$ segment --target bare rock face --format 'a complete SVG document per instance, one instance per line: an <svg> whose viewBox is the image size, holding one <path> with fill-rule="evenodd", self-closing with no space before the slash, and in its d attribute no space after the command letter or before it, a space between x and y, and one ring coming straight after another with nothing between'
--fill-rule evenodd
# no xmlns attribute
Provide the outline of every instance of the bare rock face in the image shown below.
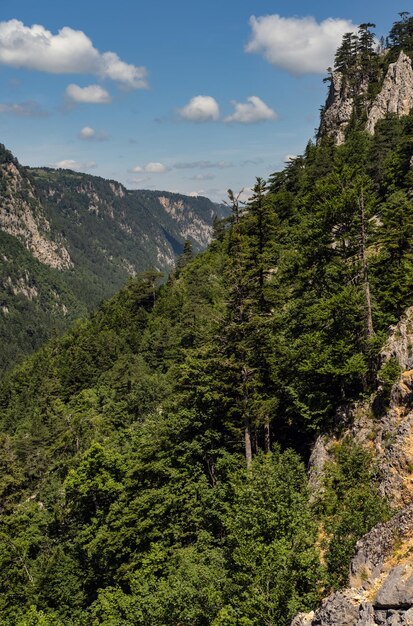
<svg viewBox="0 0 413 626"><path fill-rule="evenodd" d="M383 119L389 114L394 114L398 116L408 115L413 107L413 72L412 63L409 57L402 50L396 63L390 64L381 90L373 102L369 112L366 128L370 134L374 134L374 130L378 121Z"/></svg>
<svg viewBox="0 0 413 626"><path fill-rule="evenodd" d="M347 87L344 83L343 76L340 72L333 72L331 85L324 112L322 116L320 127L318 134L318 139L326 135L332 137L336 145L340 145L344 143L345 139L345 130L351 118L353 111L354 98L350 95Z"/></svg>
<svg viewBox="0 0 413 626"><path fill-rule="evenodd" d="M378 609L397 609L404 608L409 609L413 607L413 562L399 565L392 569L377 594L375 601L375 607Z"/></svg>
<svg viewBox="0 0 413 626"><path fill-rule="evenodd" d="M9 234L18 238L33 255L42 263L58 269L69 269L73 264L68 251L62 242L53 241L50 235L50 225L44 214L41 206L30 183L22 177L20 170L14 163L10 162L0 166L0 179L4 188L0 201L0 229Z"/></svg>
<svg viewBox="0 0 413 626"><path fill-rule="evenodd" d="M413 108L413 71L411 59L401 50L398 60L389 66L380 92L372 102L366 99L365 108L367 115L366 129L370 134L374 134L376 124L390 114L401 116L408 115ZM342 145L345 140L345 132L353 114L356 97L367 95L368 87L368 80L364 81L357 89L352 91L346 83L342 74L335 71L332 75L330 90L322 116L318 136L318 142L325 136L333 137L335 145Z"/></svg>
<svg viewBox="0 0 413 626"><path fill-rule="evenodd" d="M314 611L313 611L309 613L300 613L296 615L291 624L291 626L311 626L312 622L314 618Z"/></svg>
<svg viewBox="0 0 413 626"><path fill-rule="evenodd" d="M310 497L311 501L317 498L324 490L324 485L325 465L331 459L328 448L331 444L331 439L326 437L325 435L321 435L317 439L312 450L308 468Z"/></svg>
<svg viewBox="0 0 413 626"><path fill-rule="evenodd" d="M388 529L381 525L365 536L359 546L364 555L357 554L351 566L356 571L367 560L371 559L370 566L371 576L367 576L362 587L353 586L335 593L326 598L319 609L314 612L297 615L290 626L413 626L413 559L411 555L411 546L413 534L413 508L407 516L399 515L388 523ZM383 548L381 544L382 533L385 539ZM378 561L381 565L375 566Z"/></svg>
<svg viewBox="0 0 413 626"><path fill-rule="evenodd" d="M383 360L387 362L391 358L397 358L401 368L404 371L413 369L413 307L407 309L401 320L393 327L390 335L381 353Z"/></svg>
<svg viewBox="0 0 413 626"><path fill-rule="evenodd" d="M413 503L386 522L379 524L358 541L356 548L357 552L351 563L349 580L351 587L361 587L365 589L371 588L375 583L388 569L387 564L393 555L398 551L402 554L409 551L409 547L413 540Z"/></svg>

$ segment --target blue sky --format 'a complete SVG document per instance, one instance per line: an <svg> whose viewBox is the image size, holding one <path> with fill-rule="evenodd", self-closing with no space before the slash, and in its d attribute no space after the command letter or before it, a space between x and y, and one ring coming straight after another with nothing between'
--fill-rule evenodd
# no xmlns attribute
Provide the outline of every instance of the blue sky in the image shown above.
<svg viewBox="0 0 413 626"><path fill-rule="evenodd" d="M149 188L201 194L223 201L227 189L251 188L257 175L265 177L282 166L287 156L301 153L318 123L319 107L324 103L326 88L322 81L341 33L365 21L375 22L377 35L387 34L399 11L413 9L412 0L392 9L388 1L327 1L209 0L205 3L186 0L118 1L95 0L63 2L23 0L13 4L0 0L0 141L10 148L23 164L70 167L120 181L130 188Z"/></svg>

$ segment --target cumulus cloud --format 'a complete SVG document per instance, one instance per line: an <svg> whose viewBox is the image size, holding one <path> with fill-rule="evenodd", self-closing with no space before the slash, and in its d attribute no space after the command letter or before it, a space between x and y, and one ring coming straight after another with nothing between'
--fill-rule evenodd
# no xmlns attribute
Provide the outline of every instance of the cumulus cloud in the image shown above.
<svg viewBox="0 0 413 626"><path fill-rule="evenodd" d="M248 98L246 103L241 103L236 101L232 101L232 105L234 106L234 113L224 119L225 122L230 123L234 122L248 124L271 120L278 118L276 112L267 105L257 96L252 96Z"/></svg>
<svg viewBox="0 0 413 626"><path fill-rule="evenodd" d="M57 169L68 169L78 171L87 171L96 167L96 162L92 161L86 162L87 163L82 163L72 159L65 159L52 164L51 166Z"/></svg>
<svg viewBox="0 0 413 626"><path fill-rule="evenodd" d="M94 47L92 41L83 31L75 30L69 27L64 27L54 34L41 25L27 26L17 19L0 22L0 63L9 66L59 74L92 74L100 78L114 80L122 87L132 89L147 88L147 71L145 67L137 66L122 61L116 53L109 51L102 53Z"/></svg>
<svg viewBox="0 0 413 626"><path fill-rule="evenodd" d="M159 162L150 162L143 166L137 165L130 170L134 173L139 173L143 172L150 173L162 173L167 172L169 168L163 164Z"/></svg>
<svg viewBox="0 0 413 626"><path fill-rule="evenodd" d="M181 162L175 163L173 167L176 169L204 169L215 168L222 169L232 167L234 163L227 161L222 161L214 162L207 160L201 160L199 161L185 162Z"/></svg>
<svg viewBox="0 0 413 626"><path fill-rule="evenodd" d="M86 141L104 141L108 139L109 135L104 131L98 131L91 127L87 126L82 128L79 134L79 138Z"/></svg>
<svg viewBox="0 0 413 626"><path fill-rule="evenodd" d="M246 51L249 52L262 54L266 60L275 66L286 70L295 75L300 75L308 73L323 73L328 66L332 65L336 48L340 43L344 33L358 30L356 26L349 20L336 18L329 18L319 23L312 16L287 18L275 14L259 17L251 16L250 21L252 32L250 40L246 46Z"/></svg>
<svg viewBox="0 0 413 626"><path fill-rule="evenodd" d="M166 172L168 168L163 164L158 162L149 162L145 167L145 172L152 173L161 173Z"/></svg>
<svg viewBox="0 0 413 626"><path fill-rule="evenodd" d="M42 108L37 102L31 101L19 103L0 103L0 113L11 114L20 117L45 117L50 114Z"/></svg>
<svg viewBox="0 0 413 626"><path fill-rule="evenodd" d="M66 89L65 93L68 100L73 103L83 103L106 104L111 103L111 95L103 88L97 84L93 84L85 87L81 87L75 84L70 84Z"/></svg>
<svg viewBox="0 0 413 626"><path fill-rule="evenodd" d="M218 121L220 115L219 106L216 100L210 96L199 95L192 98L189 103L179 110L180 117L186 120L194 122Z"/></svg>

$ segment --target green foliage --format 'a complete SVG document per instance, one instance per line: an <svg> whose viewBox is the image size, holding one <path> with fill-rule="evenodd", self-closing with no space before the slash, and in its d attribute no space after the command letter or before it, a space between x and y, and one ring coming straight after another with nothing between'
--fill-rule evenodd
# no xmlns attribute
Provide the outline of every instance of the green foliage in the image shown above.
<svg viewBox="0 0 413 626"><path fill-rule="evenodd" d="M194 257L188 242L174 272L163 284L159 272L149 271L132 278L114 298L101 304L89 318L76 322L62 338L55 338L3 378L0 389L0 586L0 620L6 625L79 626L164 625L213 626L283 626L296 611L314 608L322 588L332 589L344 584L357 539L390 513L379 493L377 472L371 454L347 441L335 448L318 503L309 507L304 461L317 434L341 432L343 408L382 389L386 394L399 369L393 360L380 369L379 351L390 326L413 301L412 182L413 116L382 121L374 138L353 128L344 146L336 147L330 141L310 145L267 183L258 177L250 200L244 204L230 191L231 217L215 225L214 241L206 252ZM74 198L85 212L89 205L84 191L91 179L73 173L36 170L31 173L45 197L52 176L60 185L65 224L71 221ZM338 53L337 63L376 73L370 24L364 24ZM102 262L102 242L111 242L104 223L89 251L83 247L79 224L69 225L78 256L88 269L81 278L74 276L67 297L75 296L87 273ZM318 542L324 536L325 572L320 566ZM57 275L46 274L43 283L57 290ZM112 271L105 267L95 284L97 291ZM156 204L156 192L145 192L147 200Z"/></svg>
<svg viewBox="0 0 413 626"><path fill-rule="evenodd" d="M371 454L363 448L345 439L342 444L338 444L333 451L334 459L329 465L326 473L324 490L318 502L322 522L328 537L326 555L328 578L333 587L345 586L348 580L348 568L350 559L354 556L354 551L357 540L379 522L387 520L390 515L390 509L386 501L379 493L377 471Z"/></svg>
<svg viewBox="0 0 413 626"><path fill-rule="evenodd" d="M297 456L291 450L282 453L276 448L271 454L256 458L250 472L239 473L234 482L234 494L226 519L231 566L236 587L236 602L230 605L235 614L244 621L237 622L257 625L265 623L282 624L300 610L310 610L317 598L317 583L320 579L319 558L315 546L315 525L310 515L307 497L305 471Z"/></svg>

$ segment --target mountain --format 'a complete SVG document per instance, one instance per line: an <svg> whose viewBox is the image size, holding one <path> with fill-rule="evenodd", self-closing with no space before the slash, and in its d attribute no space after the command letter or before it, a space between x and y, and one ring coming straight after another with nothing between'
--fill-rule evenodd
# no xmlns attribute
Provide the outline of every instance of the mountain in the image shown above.
<svg viewBox="0 0 413 626"><path fill-rule="evenodd" d="M73 320L91 310L103 299L113 294L132 275L151 268L167 273L173 268L176 258L181 254L185 240L191 242L194 252L204 249L211 237L214 219L229 214L224 206L215 204L203 197L189 197L174 193L142 190L130 191L117 182L70 171L45 168L24 168L3 145L0 150L0 175L1 189L0 232L1 249L0 262L0 338L5 348L0 371L37 347L53 334L67 328Z"/></svg>
<svg viewBox="0 0 413 626"><path fill-rule="evenodd" d="M349 33L343 38L343 42L336 55L334 70L330 68L329 76L326 80L330 85L326 103L322 110L321 121L317 137L319 142L325 137L331 137L338 146L345 142L347 131L357 126L364 128L370 134L374 134L377 124L391 116L398 117L408 115L413 107L413 70L412 66L413 50L411 31L411 18L405 16L400 22L396 22L389 34L388 40L392 45L387 47L382 43L376 49L374 36L371 30L372 24L362 24L359 28L358 35Z"/></svg>
<svg viewBox="0 0 413 626"><path fill-rule="evenodd" d="M390 115L378 122L373 135L366 130L364 114L346 129L345 143L338 145L327 135L266 181L258 178L245 208L231 195L231 218L216 225L210 246L194 258L187 250L164 284L152 271L133 277L120 291L60 337L54 337L2 378L0 389L0 617L4 626L283 626L291 622L296 626L389 626L410 624L413 606L412 587L413 261L413 112L400 116ZM393 26L393 34L413 30L413 17ZM350 67L364 63L370 45L361 47ZM400 57L397 43L386 51L387 59ZM65 248L66 231L58 230Z"/></svg>

